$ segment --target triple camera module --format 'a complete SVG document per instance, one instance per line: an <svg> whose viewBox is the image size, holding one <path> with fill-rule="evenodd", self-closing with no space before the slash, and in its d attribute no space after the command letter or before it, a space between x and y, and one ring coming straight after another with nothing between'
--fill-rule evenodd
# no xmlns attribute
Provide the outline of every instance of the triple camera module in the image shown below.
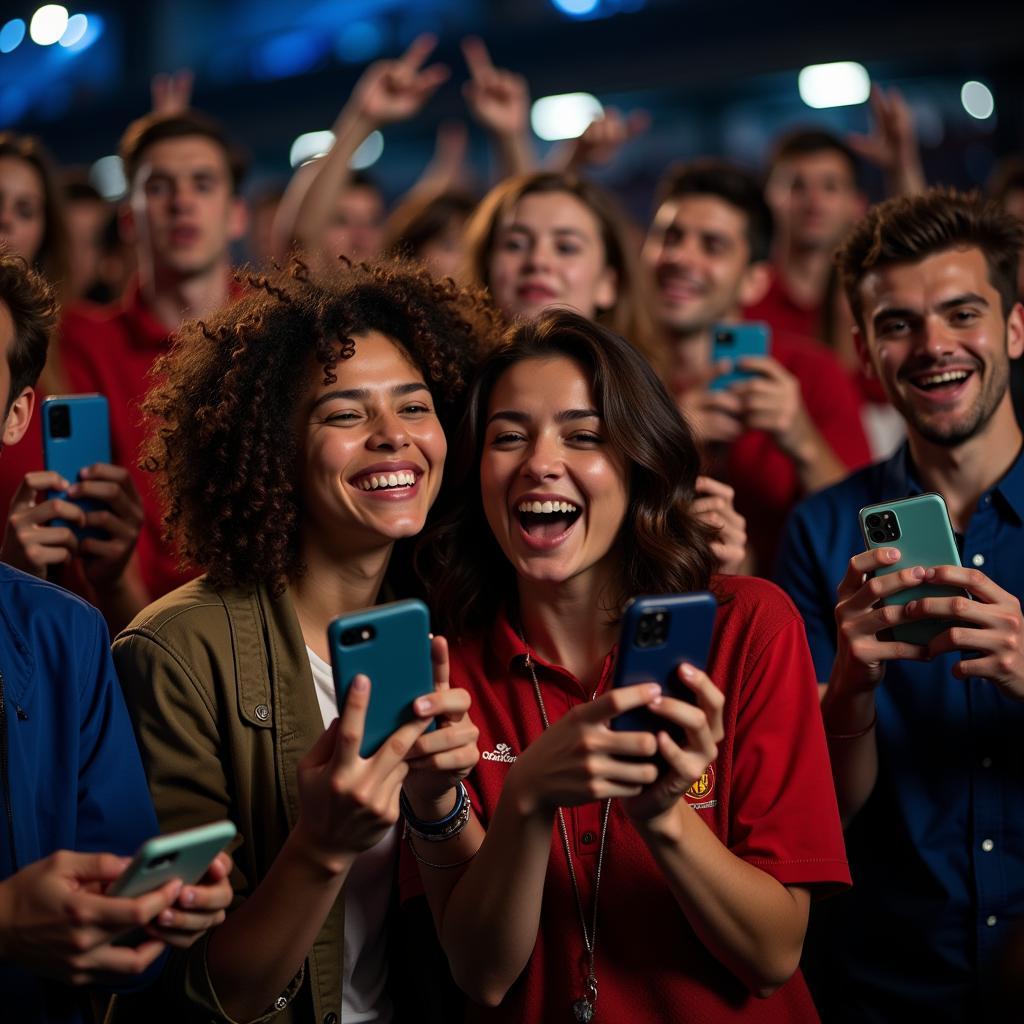
<svg viewBox="0 0 1024 1024"><path fill-rule="evenodd" d="M669 619L669 612L662 610L656 610L645 613L639 620L636 633L636 646L642 648L656 647L665 643L668 635Z"/></svg>
<svg viewBox="0 0 1024 1024"><path fill-rule="evenodd" d="M895 515L890 509L877 513L872 513L866 517L866 523L870 540L875 543L882 544L897 540L900 536L900 529Z"/></svg>

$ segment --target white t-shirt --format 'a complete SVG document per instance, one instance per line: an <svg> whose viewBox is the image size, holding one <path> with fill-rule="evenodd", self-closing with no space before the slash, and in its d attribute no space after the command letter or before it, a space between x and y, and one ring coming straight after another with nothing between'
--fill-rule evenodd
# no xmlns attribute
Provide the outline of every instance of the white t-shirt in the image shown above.
<svg viewBox="0 0 1024 1024"><path fill-rule="evenodd" d="M398 826L389 831L382 840L357 858L345 883L345 908L341 1020L342 1024L360 1024L371 1021L380 1024L392 1024L393 1008L386 989L387 973L387 940L385 924L390 903L398 853ZM339 714L331 666L306 646L325 729Z"/></svg>

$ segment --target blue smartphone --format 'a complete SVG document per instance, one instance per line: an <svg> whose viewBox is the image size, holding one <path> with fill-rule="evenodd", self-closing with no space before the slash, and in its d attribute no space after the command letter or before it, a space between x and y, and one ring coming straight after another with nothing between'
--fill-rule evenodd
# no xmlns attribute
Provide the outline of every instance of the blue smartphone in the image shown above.
<svg viewBox="0 0 1024 1024"><path fill-rule="evenodd" d="M733 369L713 379L709 385L709 390L725 390L735 383L749 379L755 375L750 372L735 367L736 362L743 358L753 356L767 356L770 352L770 328L768 324L759 322L750 322L735 324L717 324L712 327L712 360L713 364L725 359L733 363Z"/></svg>
<svg viewBox="0 0 1024 1024"><path fill-rule="evenodd" d="M398 727L415 719L412 704L416 698L433 692L433 674L430 650L429 615L426 606L419 600L404 600L381 605L335 618L328 627L328 640L339 710L343 708L354 676L365 673L371 680L371 691L360 754L363 758L371 756ZM435 728L433 721L427 730Z"/></svg>
<svg viewBox="0 0 1024 1024"><path fill-rule="evenodd" d="M901 551L900 561L876 569L876 575L884 575L920 565L926 568L942 565L960 566L961 562L947 508L942 497L936 493L925 493L913 497L870 505L860 510L859 519L863 536L869 549L894 547ZM954 621L929 619L902 624L892 628L891 633L895 640L918 645L927 645L932 638L954 625ZM913 600L929 597L965 596L967 591L956 587L921 584L885 598L882 603L903 605Z"/></svg>
<svg viewBox="0 0 1024 1024"><path fill-rule="evenodd" d="M718 601L708 591L638 597L628 605L623 617L612 687L622 687L648 682L658 682L666 695L695 704L694 694L680 682L677 675L678 664L686 660L702 670L706 670ZM611 721L612 728L622 731L666 731L683 746L687 742L683 731L646 708L638 708L621 714Z"/></svg>
<svg viewBox="0 0 1024 1024"><path fill-rule="evenodd" d="M155 837L142 844L129 865L108 890L107 896L135 897L154 890L173 879L180 879L186 884L194 884L204 875L215 857L236 836L236 827L232 822L225 820Z"/></svg>
<svg viewBox="0 0 1024 1024"><path fill-rule="evenodd" d="M56 395L44 399L41 409L45 468L56 472L72 483L79 480L81 470L95 463L112 462L108 405L106 398L101 394ZM106 508L105 503L89 499L71 499L86 512ZM107 538L104 530L73 527L80 540L87 537ZM63 491L50 491L50 497L66 499L68 495ZM55 519L48 525L59 526L70 525L65 521Z"/></svg>

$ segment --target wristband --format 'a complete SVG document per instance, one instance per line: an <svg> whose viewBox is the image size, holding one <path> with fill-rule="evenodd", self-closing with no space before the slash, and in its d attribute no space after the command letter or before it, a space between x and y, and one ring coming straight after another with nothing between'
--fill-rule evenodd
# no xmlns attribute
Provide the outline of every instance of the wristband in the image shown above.
<svg viewBox="0 0 1024 1024"><path fill-rule="evenodd" d="M457 797L453 810L443 818L433 821L427 821L417 818L404 792L400 793L400 806L406 825L406 833L428 842L439 842L452 838L460 833L469 821L471 806L465 786L460 780L456 785Z"/></svg>
<svg viewBox="0 0 1024 1024"><path fill-rule="evenodd" d="M877 707L876 707L871 721L861 730L851 733L841 734L832 732L826 729L826 737L829 739L842 740L849 740L861 738L869 733L875 726L877 722Z"/></svg>

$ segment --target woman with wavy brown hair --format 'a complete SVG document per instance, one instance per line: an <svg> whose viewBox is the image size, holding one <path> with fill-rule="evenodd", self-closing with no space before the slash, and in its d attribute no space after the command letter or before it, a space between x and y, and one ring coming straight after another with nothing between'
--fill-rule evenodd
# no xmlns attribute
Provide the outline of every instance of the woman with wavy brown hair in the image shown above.
<svg viewBox="0 0 1024 1024"><path fill-rule="evenodd" d="M274 1012L282 1022L390 1021L397 1016L388 988L388 920L396 870L399 791L423 822L443 820L460 797L456 784L477 758L466 692L445 686L445 643L434 641L436 693L417 701L418 720L401 727L368 759L359 755L363 718L376 681L357 676L344 707L337 707L326 632L334 616L376 603L397 541L418 534L439 491L446 450L444 428L459 406L474 359L492 330L493 316L480 297L398 263L340 267L311 279L300 264L270 277L250 277L251 289L227 311L182 327L145 403L154 429L144 453L160 477L168 530L186 558L206 573L147 608L113 645L161 825L168 831L227 817L237 824L242 843L234 850L236 904L223 926L198 949L172 963L159 1003L145 1006L145 1020L252 1020ZM423 734L433 717L444 727Z"/></svg>
<svg viewBox="0 0 1024 1024"><path fill-rule="evenodd" d="M766 580L713 575L712 531L692 513L699 459L692 434L651 368L625 341L577 314L553 310L515 328L485 361L471 393L451 486L458 503L424 549L437 622L451 639L451 682L471 693L482 756L468 781L485 835L460 838L461 849L433 853L421 870L455 979L480 1004L469 1019L495 1021L550 1020L817 1020L798 967L812 890L849 883L820 717L815 680L801 620L786 597ZM682 662L675 697L654 683L610 689L623 606L631 597L710 589L719 600L706 672ZM610 728L617 714L646 706L665 724L654 733ZM471 856L458 882L436 866Z"/></svg>

